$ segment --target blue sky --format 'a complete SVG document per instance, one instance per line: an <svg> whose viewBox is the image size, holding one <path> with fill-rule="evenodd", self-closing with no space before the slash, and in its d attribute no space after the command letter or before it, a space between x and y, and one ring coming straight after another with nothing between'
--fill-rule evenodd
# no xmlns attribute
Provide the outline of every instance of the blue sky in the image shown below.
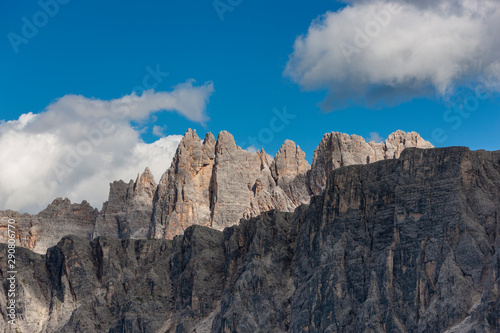
<svg viewBox="0 0 500 333"><path fill-rule="evenodd" d="M38 32L25 43L13 47L9 32L23 37L23 17L32 23L38 13L44 10L38 2L2 2L0 28L3 34L0 44L0 119L11 122L30 112L39 114L58 99L67 95L79 95L104 101L121 98L140 86L150 71L158 69L163 73L160 80L152 80L156 91L173 91L177 85L191 79L195 80L194 86L214 84L205 107L206 121L194 121L181 112L153 112L143 119L132 119L132 124L145 143L153 143L160 137L153 134L153 126L165 136L183 134L187 128L195 128L202 137L208 130L216 134L223 129L231 132L239 145L246 147L254 136L257 145L274 155L285 139L295 140L306 153L309 161L324 132L338 131L368 137L375 132L383 138L395 130L416 131L437 146L463 145L476 149L499 150L500 104L495 90L489 98L478 100L471 112L445 114L454 101L469 96L482 76L494 67L457 70L462 76L453 76L452 89L443 94L438 87L444 80L405 73L403 78L387 74L393 60L386 58L384 74L373 73L373 68L380 67L380 62L365 61L367 68L347 63L336 62L314 54L313 35L306 35L314 19L330 11L329 21L324 16L323 27L331 28L331 34L322 35L319 27L316 32L325 45L337 38L336 31L363 29L363 11L370 1L351 1L353 15L361 15L358 21L350 15L352 22L343 25L342 20L349 16L345 3L331 0L315 0L307 2L246 0L219 1L233 10L224 12L222 21L211 0L191 1L73 1L59 5L57 12L38 28ZM312 59L323 59L325 68L348 68L338 76L318 75L312 78L300 70ZM269 132L276 110L284 111L293 116L285 126ZM436 16L432 24L446 23L451 11L428 7L417 9L432 11ZM372 44L378 46L384 36L399 30L401 21L393 21ZM430 52L418 72L436 71L429 67L441 55ZM487 44L491 55L477 62L495 64L496 46L482 39L477 42ZM300 35L308 48L302 57L294 43ZM297 65L288 74L284 71L292 57ZM441 140L435 141L435 128L442 129ZM487 32L492 26L478 27L478 34ZM471 63L472 59L459 59L456 64ZM350 79L345 82L338 78L347 73ZM492 5L488 0L477 0L479 4ZM333 103L320 103L333 95ZM466 17L461 24L465 26L472 21ZM393 82L390 91L386 90L387 82ZM445 5L453 0L436 1ZM375 80L366 84L368 75ZM62 124L53 123L54 131ZM369 51L361 50L360 57Z"/></svg>

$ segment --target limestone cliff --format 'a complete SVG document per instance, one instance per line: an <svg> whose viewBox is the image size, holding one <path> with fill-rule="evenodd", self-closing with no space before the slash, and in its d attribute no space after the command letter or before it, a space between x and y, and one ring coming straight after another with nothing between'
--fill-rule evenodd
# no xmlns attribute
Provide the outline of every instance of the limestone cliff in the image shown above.
<svg viewBox="0 0 500 333"><path fill-rule="evenodd" d="M237 223L242 218L249 218L272 209L291 212L300 204L308 203L312 195L320 194L324 188L327 174L338 167L356 164L364 164L380 160L397 158L406 147L432 148L431 144L423 139L415 132L407 133L400 131L391 134L384 143L367 142L360 136L343 134L334 132L326 134L314 154L312 168L306 160L304 152L293 142L287 139L273 159L263 151L251 153L237 146L232 135L224 131L220 133L216 142L210 133L202 143L195 131L189 130L181 141L172 165L163 176L154 199L154 208L151 238L169 238L179 234L189 226L194 224L208 226L219 230Z"/></svg>
<svg viewBox="0 0 500 333"><path fill-rule="evenodd" d="M3 315L0 321L1 332L240 332L499 332L500 325L500 152L472 151L462 146L438 149L407 149L396 159L338 168L328 174L323 193L312 198L309 205L301 205L293 213L269 211L220 231L202 226L191 226L173 240L121 240L110 237L100 237L91 241L72 236L64 238L44 256L19 248L19 321L16 327L7 326ZM6 279L6 245L0 244L0 275ZM0 294L0 312L5 314L6 288Z"/></svg>
<svg viewBox="0 0 500 333"><path fill-rule="evenodd" d="M432 144L422 139L418 133L414 132L406 133L400 130L391 134L383 143L367 142L360 136L334 132L325 134L319 145L314 152L312 167L309 176L309 185L313 194L316 195L321 193L325 187L327 175L333 170L340 167L345 166L370 163L382 160L389 159L398 158L405 148L433 148Z"/></svg>
<svg viewBox="0 0 500 333"><path fill-rule="evenodd" d="M211 196L210 187L214 161L215 139L211 133L207 134L203 143L194 130L188 130L179 144L171 166L162 177L153 200L154 209L152 219L151 237L172 239L175 235L180 234L192 224L210 226L210 204Z"/></svg>
<svg viewBox="0 0 500 333"><path fill-rule="evenodd" d="M16 235L18 242L18 246L29 248L38 253L45 253L49 247L54 246L60 239L63 235L75 235L86 239L90 239L98 214L98 210L91 207L85 200L80 204L72 203L67 199L57 198L44 210L35 215L23 214L12 211L0 211L0 243L7 243L7 221L13 218L16 222Z"/></svg>
<svg viewBox="0 0 500 333"><path fill-rule="evenodd" d="M384 143L366 142L362 137L334 132L325 135L314 153L312 166L306 161L304 152L292 141L286 140L274 158L270 156L263 150L259 152L249 152L238 147L231 133L222 130L217 139L209 132L202 142L195 130L188 130L179 145L171 165L162 176L158 186L148 168L134 181L116 181L110 184L109 197L98 214L86 203L82 203L83 212L76 217L65 214L69 201L64 205L49 206L48 210L61 211L55 221L43 214L19 217L23 232L21 245L44 254L48 247L55 245L62 236L71 234L90 239L100 236L112 236L124 239L157 238L171 239L177 235L181 235L190 225L203 225L219 230L238 223L241 218L250 218L273 209L291 213L298 205L309 203L311 196L321 194L325 187L327 175L334 169L344 166L369 163L398 157L404 149L409 147L432 148L431 144L424 140L415 132L406 133L398 131L390 135ZM4 220L16 212L0 212Z"/></svg>
<svg viewBox="0 0 500 333"><path fill-rule="evenodd" d="M122 181L116 181L110 184L109 200L103 204L103 208L99 214L93 231L92 238L102 235L108 235L121 238L130 238L134 239L147 238L149 231L153 204L152 200L157 187L155 180L149 168L146 168L140 177L139 174L135 182L131 180L128 184Z"/></svg>
<svg viewBox="0 0 500 333"><path fill-rule="evenodd" d="M232 135L224 131L220 133L216 142L213 135L209 133L202 143L195 131L189 130L181 141L171 166L163 176L153 201L154 209L152 217L152 238L165 238L170 239L184 231L188 227L193 224L207 226L220 230L236 223L243 217L257 216L260 212L276 208L290 212L297 206L277 184L278 178L273 178L271 167L279 171L283 184L292 175L307 171L308 165L304 153L291 157L277 157L277 161L287 161L275 166L275 161L263 151L254 153L244 150L237 146ZM287 147L296 145L289 140ZM292 163L297 164L292 171ZM290 166L290 170L285 169Z"/></svg>

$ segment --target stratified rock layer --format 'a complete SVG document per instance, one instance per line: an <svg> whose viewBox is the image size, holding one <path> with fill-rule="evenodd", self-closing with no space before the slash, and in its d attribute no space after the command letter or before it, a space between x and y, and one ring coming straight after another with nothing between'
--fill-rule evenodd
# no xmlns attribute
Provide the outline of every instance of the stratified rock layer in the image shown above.
<svg viewBox="0 0 500 333"><path fill-rule="evenodd" d="M367 142L360 136L334 132L325 134L321 142L314 152L312 168L309 177L309 183L311 190L314 195L320 194L323 190L326 184L326 178L331 171L340 167L345 166L371 163L387 159L398 158L405 148L433 148L432 144L422 139L418 133L414 132L406 133L400 130L391 134L383 143Z"/></svg>
<svg viewBox="0 0 500 333"><path fill-rule="evenodd" d="M181 141L172 165L163 176L154 199L154 208L151 238L169 238L179 234L192 224L208 226L219 230L237 223L242 218L250 218L272 209L291 212L299 205L308 203L312 195L320 194L325 187L327 174L338 167L373 162L385 159L397 158L405 147L433 148L431 144L423 139L415 132L407 133L400 131L391 134L384 143L366 143L362 137L338 133L326 134L315 152L312 167L306 161L304 152L293 142L287 139L273 159L263 151L254 153L244 150L237 146L232 135L224 131L220 133L216 142L212 135L208 133L203 143L193 130L189 130Z"/></svg>
<svg viewBox="0 0 500 333"><path fill-rule="evenodd" d="M335 170L328 178L324 194L312 202L308 217L302 227L295 251L293 270L296 289L291 299L293 321L290 331L329 332L380 331L415 332L443 332L453 327L462 328L457 331L469 331L466 326L472 322L476 332L497 332L500 328L499 296L500 214L500 152L470 151L466 147L424 150L406 149L398 160L391 160L364 166L353 166Z"/></svg>
<svg viewBox="0 0 500 333"><path fill-rule="evenodd" d="M75 235L89 240L98 215L98 210L91 207L85 200L80 204L72 203L67 199L57 198L44 210L36 215L22 214L12 211L0 211L0 243L7 243L8 237L7 228L9 219L15 219L17 246L29 248L38 253L45 253L49 247L53 246L65 235Z"/></svg>
<svg viewBox="0 0 500 333"><path fill-rule="evenodd" d="M191 225L203 225L219 230L238 223L241 218L250 218L273 209L291 213L298 205L309 203L311 196L321 194L325 187L327 175L334 169L344 166L374 162L379 160L397 158L405 147L431 148L431 144L424 140L415 132L407 133L400 131L391 134L384 143L365 142L360 136L335 133L326 134L314 154L312 166L306 161L304 152L292 141L286 140L274 158L263 152L250 152L239 148L230 132L222 131L216 140L210 132L202 142L194 130L188 130L179 145L171 165L163 175L157 186L148 167L136 180L126 183L121 180L110 184L109 198L98 214L87 204L82 204L83 212L76 218L65 215L65 207L47 209L60 210L58 224L65 225L66 230L60 228L44 227L55 222L48 218L26 215L21 216L22 234L28 235L27 241L20 242L24 246L44 254L48 247L55 245L62 236L72 234L89 239L101 236L111 236L124 239L163 238L170 239L181 234ZM0 212L5 222L14 212ZM5 236L0 241L7 242Z"/></svg>
<svg viewBox="0 0 500 333"><path fill-rule="evenodd" d="M130 238L135 239L147 238L149 233L151 216L153 205L152 200L157 187L155 180L149 168L146 168L140 177L139 174L135 182L132 180L127 184L122 181L116 181L110 184L109 200L103 204L103 207L96 221L95 227L93 231L92 238L103 235L107 235L126 239Z"/></svg>
<svg viewBox="0 0 500 333"><path fill-rule="evenodd" d="M14 328L6 324L4 315L0 321L0 331L16 332L215 332L499 332L500 325L500 152L472 151L461 147L438 149L407 149L396 159L340 168L329 173L323 194L312 198L310 205L302 205L292 213L269 211L221 231L201 226L189 226L183 235L170 240L120 240L102 236L90 242L74 236L64 238L43 257L23 248L18 251L19 307L18 325ZM6 245L0 246L0 273L6 282ZM0 312L5 314L6 291L0 294Z"/></svg>
<svg viewBox="0 0 500 333"><path fill-rule="evenodd" d="M220 133L217 140L209 132L202 143L195 131L189 130L181 141L171 166L163 176L154 199L154 210L152 216L151 238L165 238L170 239L179 234L192 225L202 225L221 230L225 227L236 224L242 217L251 217L271 209L279 209L291 212L297 206L278 184L278 182L289 185L292 177L308 171L309 167L304 154L293 142L288 141L274 160L263 151L254 153L244 150L237 146L232 135L225 131ZM293 149L294 155L286 156L285 152ZM277 178L273 178L272 167Z"/></svg>

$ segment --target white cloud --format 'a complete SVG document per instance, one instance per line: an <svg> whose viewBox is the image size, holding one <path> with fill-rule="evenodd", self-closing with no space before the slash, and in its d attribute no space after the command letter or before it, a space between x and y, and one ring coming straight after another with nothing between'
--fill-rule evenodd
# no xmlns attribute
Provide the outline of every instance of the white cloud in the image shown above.
<svg viewBox="0 0 500 333"><path fill-rule="evenodd" d="M378 132L369 132L370 136L367 141L368 142L374 141L374 142L378 143L384 141L384 139L380 136Z"/></svg>
<svg viewBox="0 0 500 333"><path fill-rule="evenodd" d="M163 137L164 136L165 126L162 126L154 125L152 130L152 134L155 136L159 137Z"/></svg>
<svg viewBox="0 0 500 333"><path fill-rule="evenodd" d="M306 34L297 38L284 74L306 90L326 90L328 94L322 106L328 110L345 108L350 103L377 105L381 103L394 104L416 97L426 96L437 93L441 97L445 97L455 89L473 80L480 81L480 76L488 74L498 90L498 78L487 69L500 67L500 41L494 32L500 31L500 2L493 0L478 0L400 1L359 0L347 2L351 4L336 12L328 12L312 22Z"/></svg>
<svg viewBox="0 0 500 333"><path fill-rule="evenodd" d="M110 181L121 179L126 180L133 179L148 165L157 180L170 165L173 156L182 136L174 135L163 137L150 144L144 143L140 138L140 133L130 125L131 121L145 119L154 112L161 110L175 111L194 121L202 123L209 119L206 114L206 105L210 96L214 90L211 83L194 87L192 80L184 84L176 86L172 92L158 92L148 91L139 96L134 94L110 101L97 100L74 95L66 95L48 106L45 111L38 114L28 113L21 115L19 119L0 123L0 159L3 165L0 175L0 209L11 209L34 213L38 212L58 196L67 197L76 202L86 200L99 209L107 198Z"/></svg>
<svg viewBox="0 0 500 333"><path fill-rule="evenodd" d="M252 146L248 146L248 147L244 149L252 153L259 152L259 148L258 150L254 145L250 145Z"/></svg>

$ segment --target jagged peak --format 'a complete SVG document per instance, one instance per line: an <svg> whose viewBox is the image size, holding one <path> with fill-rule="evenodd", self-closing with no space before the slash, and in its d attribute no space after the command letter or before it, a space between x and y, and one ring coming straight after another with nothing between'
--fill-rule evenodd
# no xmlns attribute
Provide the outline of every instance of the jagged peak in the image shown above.
<svg viewBox="0 0 500 333"><path fill-rule="evenodd" d="M323 190L326 180L327 175L334 169L344 166L359 164L365 164L387 159L398 158L403 150L410 147L425 148L432 148L433 146L428 142L422 139L418 133L414 132L405 133L402 129L390 134L386 140L382 143L368 142L362 137L354 134L350 135L338 132L331 132L324 135L320 143L314 152L311 173L309 177L311 189L314 194L318 194Z"/></svg>
<svg viewBox="0 0 500 333"><path fill-rule="evenodd" d="M238 150L239 147L236 145L234 137L232 134L224 130L219 133L215 147L216 153L220 153L224 151L229 151L229 152L233 151Z"/></svg>
<svg viewBox="0 0 500 333"><path fill-rule="evenodd" d="M272 164L274 161L273 157L266 153L263 147L262 149L258 152L257 153L259 156L261 160L261 170L263 170L265 168L270 168Z"/></svg>
<svg viewBox="0 0 500 333"><path fill-rule="evenodd" d="M66 198L58 197L55 199L54 199L50 205L55 205L57 206L63 204L71 204L71 200L69 198L65 197Z"/></svg>
<svg viewBox="0 0 500 333"><path fill-rule="evenodd" d="M322 141L325 141L335 137L347 137L351 138L352 136L352 135L342 132L333 131L331 132L325 133L323 136ZM352 134L356 136L358 135L354 134Z"/></svg>
<svg viewBox="0 0 500 333"><path fill-rule="evenodd" d="M294 141L287 139L286 139L280 148L280 151L279 149L278 154L282 151L286 151L288 149L286 148L291 148L296 149L296 143Z"/></svg>
<svg viewBox="0 0 500 333"><path fill-rule="evenodd" d="M423 148L433 148L433 145L429 142L423 139L420 134L414 131L408 132L399 129L389 135L382 143L405 143L408 139L416 143ZM339 140L348 140L359 141L367 143L370 143L361 136L354 134L350 134L339 132L332 131L324 134L321 141L316 150L324 145L330 141ZM291 140L286 140L285 142Z"/></svg>
<svg viewBox="0 0 500 333"><path fill-rule="evenodd" d="M53 200L51 204L50 204L44 209L38 213L39 216L48 217L54 217L52 218L58 217L65 216L72 213L72 208L82 209L86 211L96 211L85 199L80 203L72 203L70 199L66 197L64 198L58 197Z"/></svg>
<svg viewBox="0 0 500 333"><path fill-rule="evenodd" d="M135 188L148 187L156 187L156 183L154 177L154 176L149 168L147 166L141 175L138 174L137 177L135 184Z"/></svg>
<svg viewBox="0 0 500 333"><path fill-rule="evenodd" d="M281 183L283 177L289 180L299 174L305 173L311 168L305 157L306 155L294 141L290 140L285 140L285 141L277 153L271 166L272 177L276 180L277 184Z"/></svg>
<svg viewBox="0 0 500 333"><path fill-rule="evenodd" d="M398 143L405 144L407 140L410 140L410 143L417 144L423 148L433 148L434 146L429 142L423 139L420 134L414 131L409 132L405 132L401 130L398 130L388 135L390 136L386 139L384 143Z"/></svg>
<svg viewBox="0 0 500 333"><path fill-rule="evenodd" d="M400 129L397 130L389 134L388 138L395 137L406 136L411 135L415 135L420 137L420 134L414 131L406 132Z"/></svg>
<svg viewBox="0 0 500 333"><path fill-rule="evenodd" d="M195 134L196 134L196 129L188 128L185 133L184 136Z"/></svg>
<svg viewBox="0 0 500 333"><path fill-rule="evenodd" d="M232 134L225 130L223 130L219 133L218 137L218 141L224 141L228 140L230 141L234 141L234 136Z"/></svg>
<svg viewBox="0 0 500 333"><path fill-rule="evenodd" d="M207 132L203 141L203 145L211 144L215 145L215 137L211 132Z"/></svg>
<svg viewBox="0 0 500 333"><path fill-rule="evenodd" d="M293 141L288 139L286 139L280 148L275 157L279 155L281 156L283 154L292 152L292 153L301 155L303 154L305 159L305 154L300 148L300 146Z"/></svg>
<svg viewBox="0 0 500 333"><path fill-rule="evenodd" d="M192 145L193 142L196 142L201 144L201 140L197 134L196 130L194 129L189 128L185 133L179 144L179 147L183 146L187 146Z"/></svg>
<svg viewBox="0 0 500 333"><path fill-rule="evenodd" d="M152 176L152 173L148 166L146 166L144 171L143 174L151 174Z"/></svg>
<svg viewBox="0 0 500 333"><path fill-rule="evenodd" d="M179 161L183 157L181 157L186 151L189 155L194 149L199 149L203 146L201 140L194 129L189 128L185 133L178 146L170 167L170 169L175 168L175 166ZM167 182L167 178L168 169L162 176L160 180L160 184L164 184Z"/></svg>
<svg viewBox="0 0 500 333"><path fill-rule="evenodd" d="M47 206L59 206L64 205L69 206L75 204L85 206L90 206L90 205L87 200L82 200L81 203L72 203L72 202L69 198L65 197L64 198L60 197L58 197L52 201L52 203Z"/></svg>

